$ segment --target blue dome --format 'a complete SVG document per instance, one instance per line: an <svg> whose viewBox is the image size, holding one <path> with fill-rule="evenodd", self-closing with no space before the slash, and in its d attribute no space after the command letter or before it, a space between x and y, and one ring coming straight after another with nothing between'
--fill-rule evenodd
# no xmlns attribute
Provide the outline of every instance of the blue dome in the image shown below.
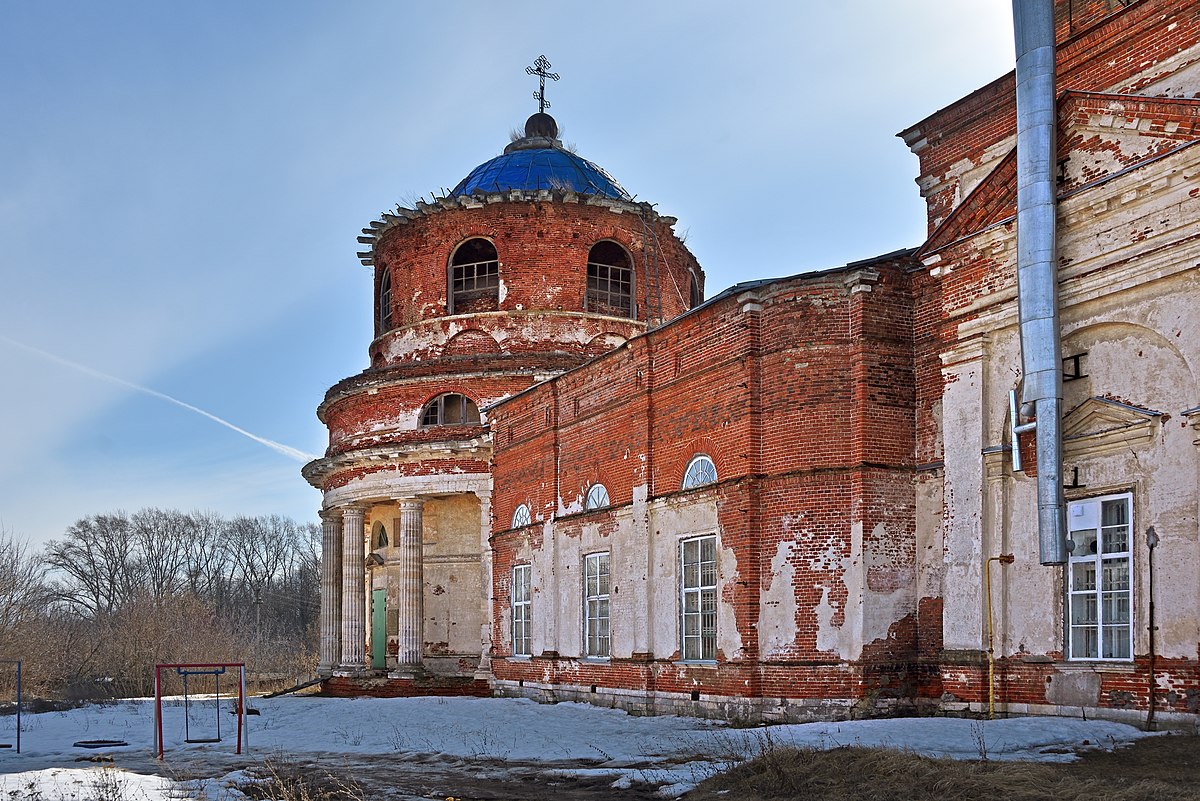
<svg viewBox="0 0 1200 801"><path fill-rule="evenodd" d="M479 165L453 189L449 196L469 195L479 192L489 193L511 190L561 190L587 195L595 195L632 202L632 196L601 167L559 147L543 147L514 149Z"/></svg>

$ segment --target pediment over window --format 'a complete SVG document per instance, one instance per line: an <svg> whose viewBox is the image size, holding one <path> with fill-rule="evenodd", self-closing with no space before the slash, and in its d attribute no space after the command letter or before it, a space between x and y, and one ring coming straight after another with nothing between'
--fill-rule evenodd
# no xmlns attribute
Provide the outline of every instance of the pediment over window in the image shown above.
<svg viewBox="0 0 1200 801"><path fill-rule="evenodd" d="M1064 415L1062 428L1066 455L1076 456L1127 448L1131 446L1148 444L1154 439L1167 415L1162 412L1137 406L1101 396L1094 396Z"/></svg>

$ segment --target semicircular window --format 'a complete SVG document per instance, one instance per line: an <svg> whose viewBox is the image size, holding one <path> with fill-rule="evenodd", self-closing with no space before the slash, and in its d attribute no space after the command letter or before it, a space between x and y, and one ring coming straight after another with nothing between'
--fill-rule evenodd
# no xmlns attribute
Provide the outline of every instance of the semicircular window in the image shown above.
<svg viewBox="0 0 1200 801"><path fill-rule="evenodd" d="M450 313L457 314L498 310L499 300L498 255L495 245L483 238L474 238L465 241L456 249L451 259L450 276Z"/></svg>
<svg viewBox="0 0 1200 801"><path fill-rule="evenodd" d="M456 393L446 393L435 398L425 407L422 413L420 426L427 427L449 425L477 425L481 422L478 408L472 400L463 395Z"/></svg>
<svg viewBox="0 0 1200 801"><path fill-rule="evenodd" d="M385 333L393 328L392 290L390 269L385 268L380 279L377 300L377 316L376 321L377 335Z"/></svg>
<svg viewBox="0 0 1200 801"><path fill-rule="evenodd" d="M686 490L712 484L717 482L717 474L714 463L708 456L700 454L694 457L687 465L682 484L682 489Z"/></svg>
<svg viewBox="0 0 1200 801"><path fill-rule="evenodd" d="M633 266L629 254L615 242L604 240L595 244L589 252L587 268L587 285L584 310L618 317L634 317L633 292Z"/></svg>
<svg viewBox="0 0 1200 801"><path fill-rule="evenodd" d="M585 509L589 511L608 507L610 503L609 495L607 490L603 484L595 483L588 490L585 501Z"/></svg>
<svg viewBox="0 0 1200 801"><path fill-rule="evenodd" d="M512 517L511 528L518 528L530 525L532 521L529 507L525 504L520 504L515 509Z"/></svg>

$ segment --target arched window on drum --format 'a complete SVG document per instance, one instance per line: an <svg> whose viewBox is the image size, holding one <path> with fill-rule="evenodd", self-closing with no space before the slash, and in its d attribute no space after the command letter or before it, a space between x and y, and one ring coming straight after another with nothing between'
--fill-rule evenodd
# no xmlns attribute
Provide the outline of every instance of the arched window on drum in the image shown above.
<svg viewBox="0 0 1200 801"><path fill-rule="evenodd" d="M633 263L628 253L616 242L605 240L595 244L589 252L587 268L587 284L585 302L586 311L614 316L631 318L636 317L633 292L634 282Z"/></svg>

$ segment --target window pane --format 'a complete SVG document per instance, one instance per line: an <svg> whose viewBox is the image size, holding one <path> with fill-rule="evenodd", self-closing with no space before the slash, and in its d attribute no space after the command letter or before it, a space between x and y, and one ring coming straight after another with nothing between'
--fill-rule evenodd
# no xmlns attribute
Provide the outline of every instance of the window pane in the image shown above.
<svg viewBox="0 0 1200 801"><path fill-rule="evenodd" d="M1107 527L1102 530L1102 540L1103 552L1107 554L1125 552L1129 550L1128 541L1129 529L1125 526L1119 526L1117 527Z"/></svg>
<svg viewBox="0 0 1200 801"><path fill-rule="evenodd" d="M1097 600L1094 594L1072 596L1071 621L1073 625L1088 624L1098 624L1097 609Z"/></svg>
<svg viewBox="0 0 1200 801"><path fill-rule="evenodd" d="M1105 527L1110 526L1124 526L1128 524L1128 505L1125 499L1105 501L1102 504L1101 525Z"/></svg>
<svg viewBox="0 0 1200 801"><path fill-rule="evenodd" d="M1098 654L1098 633L1095 628L1087 627L1072 627L1072 658L1096 658Z"/></svg>
<svg viewBox="0 0 1200 801"><path fill-rule="evenodd" d="M1071 533L1071 538L1074 544L1074 548L1071 553L1071 557L1085 557L1089 555L1093 555L1097 553L1097 533L1094 529L1085 531L1077 531Z"/></svg>
<svg viewBox="0 0 1200 801"><path fill-rule="evenodd" d="M1129 627L1125 626L1104 626L1104 658L1121 659L1130 659Z"/></svg>
<svg viewBox="0 0 1200 801"><path fill-rule="evenodd" d="M1103 563L1103 589L1107 591L1130 589L1129 572L1129 559L1106 559Z"/></svg>
<svg viewBox="0 0 1200 801"><path fill-rule="evenodd" d="M1096 566L1094 562L1089 561L1087 562L1079 562L1072 564L1072 587L1073 591L1092 590L1096 589Z"/></svg>
<svg viewBox="0 0 1200 801"><path fill-rule="evenodd" d="M1128 593L1122 592L1105 592L1103 600L1103 607L1104 623L1109 624L1128 624L1130 620L1130 599Z"/></svg>

